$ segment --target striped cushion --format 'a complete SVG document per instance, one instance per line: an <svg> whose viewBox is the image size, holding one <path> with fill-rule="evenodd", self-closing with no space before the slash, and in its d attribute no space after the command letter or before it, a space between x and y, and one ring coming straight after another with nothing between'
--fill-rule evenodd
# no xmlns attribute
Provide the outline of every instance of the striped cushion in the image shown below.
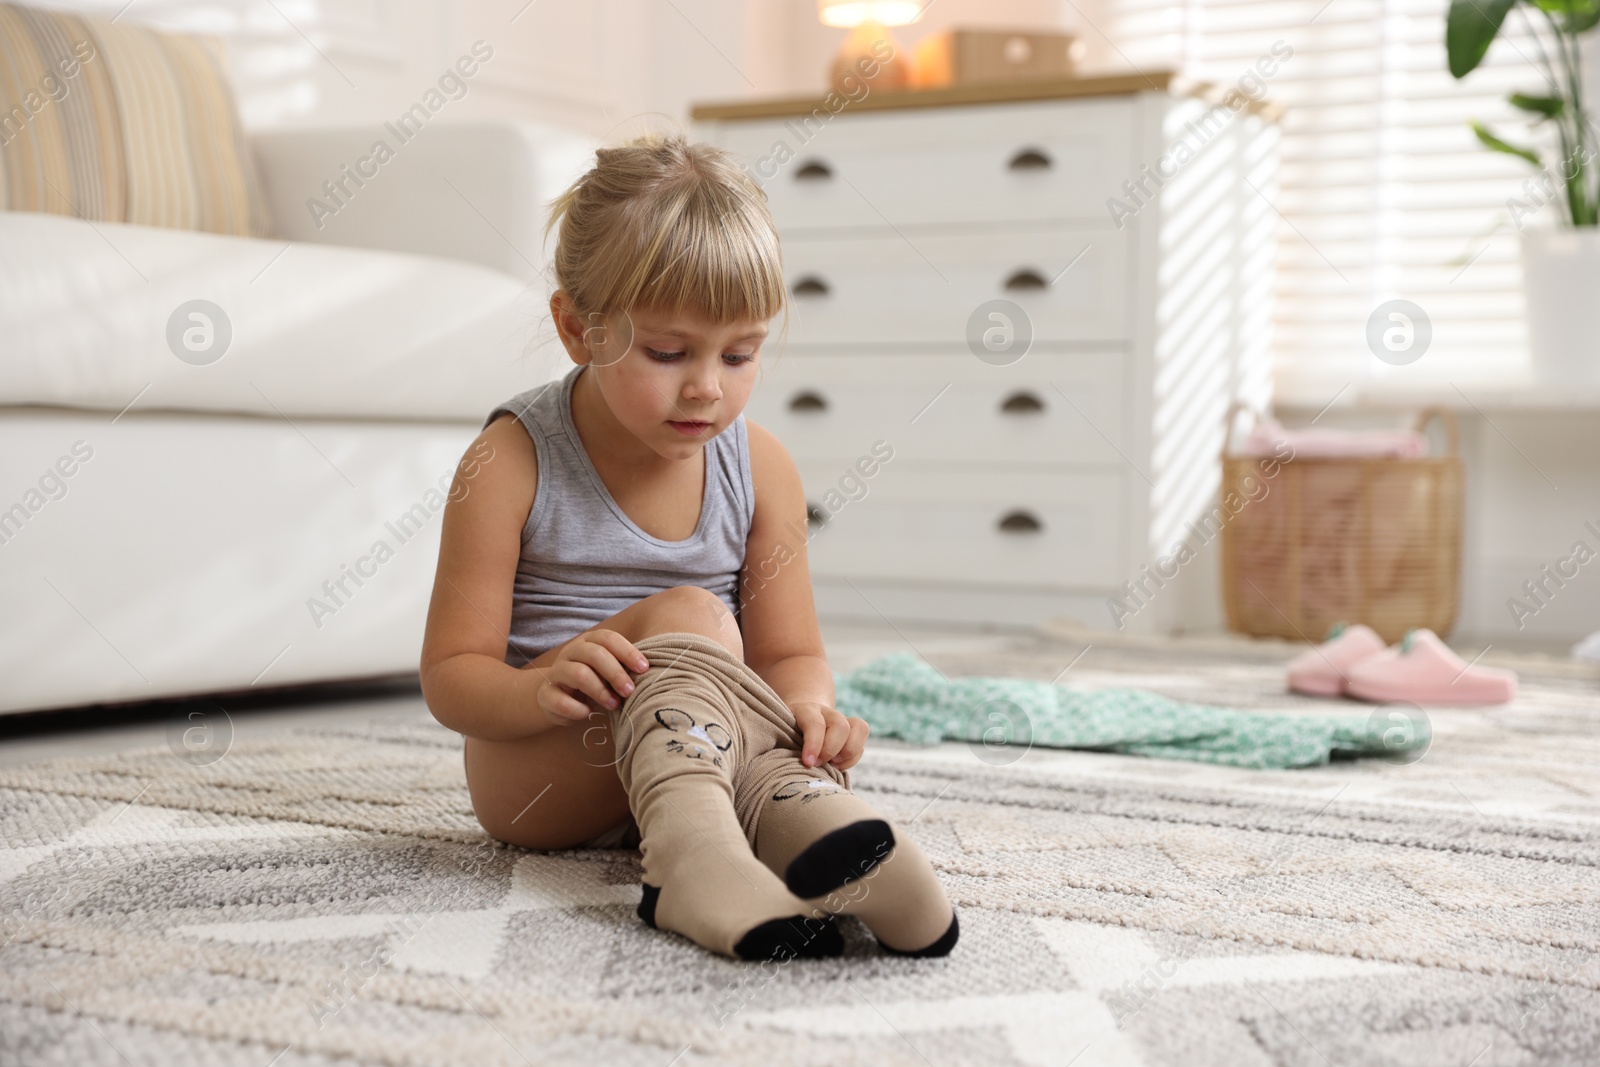
<svg viewBox="0 0 1600 1067"><path fill-rule="evenodd" d="M101 19L0 3L0 209L65 214L89 219L252 236L268 236L270 229L265 204L221 60L220 40L170 34Z"/></svg>

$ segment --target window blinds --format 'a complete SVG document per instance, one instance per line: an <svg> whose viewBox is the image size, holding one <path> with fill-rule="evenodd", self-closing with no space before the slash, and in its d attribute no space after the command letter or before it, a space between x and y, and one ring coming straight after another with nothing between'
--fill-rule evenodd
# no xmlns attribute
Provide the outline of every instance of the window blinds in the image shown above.
<svg viewBox="0 0 1600 1067"><path fill-rule="evenodd" d="M1519 241L1508 203L1537 172L1528 163L1481 147L1467 121L1478 118L1507 141L1538 146L1552 165L1555 153L1504 100L1509 91L1544 92L1535 44L1521 12L1514 11L1483 65L1459 83L1448 74L1443 39L1447 0L1110 0L1101 27L1125 60L1142 70L1166 67L1190 78L1230 87L1279 40L1295 51L1266 82L1265 99L1283 106L1280 183L1274 351L1280 397L1311 403L1343 387L1395 372L1367 349L1367 319L1382 302L1400 297L1421 306L1432 324L1432 345L1405 373L1453 380L1516 375L1527 365ZM1560 219L1553 204L1521 219L1524 225L1551 225Z"/></svg>

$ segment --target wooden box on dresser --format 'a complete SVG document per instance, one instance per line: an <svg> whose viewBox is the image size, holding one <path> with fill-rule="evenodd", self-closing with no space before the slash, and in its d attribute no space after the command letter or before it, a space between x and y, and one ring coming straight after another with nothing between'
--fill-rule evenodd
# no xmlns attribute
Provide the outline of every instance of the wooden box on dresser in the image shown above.
<svg viewBox="0 0 1600 1067"><path fill-rule="evenodd" d="M776 323L748 415L780 436L800 467L812 512L807 547L820 612L831 617L1024 625L1064 616L1100 628L1163 630L1218 618L1214 555L1186 526L1213 508L1226 410L1235 397L1259 407L1270 401L1269 339L1275 231L1276 127L1271 115L1244 100L1173 91L1165 74L1018 85L699 105L695 135L729 149L764 187L782 236L792 310ZM1186 535L1195 555L1182 565L1168 557Z"/></svg>

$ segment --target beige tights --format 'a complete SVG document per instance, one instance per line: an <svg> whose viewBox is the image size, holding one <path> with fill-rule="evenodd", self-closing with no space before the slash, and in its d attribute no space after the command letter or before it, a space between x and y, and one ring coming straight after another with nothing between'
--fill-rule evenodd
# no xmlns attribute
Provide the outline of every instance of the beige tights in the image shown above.
<svg viewBox="0 0 1600 1067"><path fill-rule="evenodd" d="M959 936L955 912L917 843L849 790L849 773L830 766L807 768L800 761L801 735L788 708L764 680L718 642L694 633L666 633L635 642L650 662L633 692L611 716L619 773L640 831L645 890L637 912L646 924L682 934L711 951L743 959L834 956L843 945L831 914L858 915L887 951L915 955L946 955Z"/></svg>

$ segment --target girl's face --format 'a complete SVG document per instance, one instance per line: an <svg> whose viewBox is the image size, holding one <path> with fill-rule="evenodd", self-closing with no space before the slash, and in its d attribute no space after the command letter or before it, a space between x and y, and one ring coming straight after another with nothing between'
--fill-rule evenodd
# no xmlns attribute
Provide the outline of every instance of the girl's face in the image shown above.
<svg viewBox="0 0 1600 1067"><path fill-rule="evenodd" d="M732 423L746 406L756 381L760 347L767 334L767 324L752 319L719 324L695 312L664 313L648 310L636 310L590 326L574 361L587 362L609 410L623 427L663 458L686 459Z"/></svg>

